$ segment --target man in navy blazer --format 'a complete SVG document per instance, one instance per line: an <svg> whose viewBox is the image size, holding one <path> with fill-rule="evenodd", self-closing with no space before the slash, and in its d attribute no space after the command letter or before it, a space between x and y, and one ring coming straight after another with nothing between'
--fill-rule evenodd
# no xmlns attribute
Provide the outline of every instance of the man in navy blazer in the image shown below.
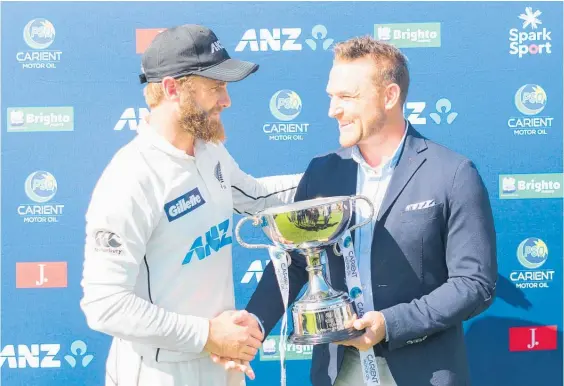
<svg viewBox="0 0 564 386"><path fill-rule="evenodd" d="M352 232L367 313L353 325L359 330L367 328L363 336L349 341L314 346L310 380L314 386L362 386L363 380L358 350L373 350L382 386L461 386L470 384L464 337L463 322L485 311L494 301L497 276L496 237L488 193L474 164L468 159L422 136L402 117L409 84L409 76L406 59L398 49L368 37L352 39L337 45L327 88L330 99L329 115L338 121L342 148L335 152L314 158L309 165L296 192L295 201L324 197L363 194L372 201L376 213L369 224ZM272 264L269 263L246 309L260 320L267 336L285 312ZM292 252L292 263L289 268L290 305L308 281L304 256ZM327 278L333 288L348 292L343 257L334 255L331 247L327 249ZM367 219L366 211L359 207L353 216L353 224Z"/></svg>

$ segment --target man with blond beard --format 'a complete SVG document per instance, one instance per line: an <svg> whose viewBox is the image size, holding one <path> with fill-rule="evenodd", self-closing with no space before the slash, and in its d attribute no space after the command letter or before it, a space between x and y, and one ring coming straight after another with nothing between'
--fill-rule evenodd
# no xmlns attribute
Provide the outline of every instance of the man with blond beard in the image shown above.
<svg viewBox="0 0 564 386"><path fill-rule="evenodd" d="M206 27L195 25L185 25L166 30L157 36L143 55L141 83L149 83L144 94L152 113L139 125L137 137L119 150L104 171L94 190L87 214L85 257L82 285L84 290L81 306L90 328L114 336L106 366L106 386L171 386L190 385L239 386L245 384L243 373L228 372L210 359L210 353L247 364L255 356L264 336L255 318L244 311L235 311L232 271L232 249L233 211L253 213L270 206L291 202L301 175L279 176L255 179L241 171L221 142L226 137L219 113L231 104L226 83L242 80L258 69L258 65L231 59L213 32Z"/></svg>

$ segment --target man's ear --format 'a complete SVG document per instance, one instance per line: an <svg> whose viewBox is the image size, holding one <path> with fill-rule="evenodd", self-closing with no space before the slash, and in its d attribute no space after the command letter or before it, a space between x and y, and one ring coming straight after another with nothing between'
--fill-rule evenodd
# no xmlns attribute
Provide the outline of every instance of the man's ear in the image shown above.
<svg viewBox="0 0 564 386"><path fill-rule="evenodd" d="M395 108L400 102L401 91L400 87L396 83L392 83L385 88L384 93L384 103L385 109L389 111Z"/></svg>
<svg viewBox="0 0 564 386"><path fill-rule="evenodd" d="M161 82L165 99L170 100L175 100L179 98L180 90L180 84L174 78L170 77L165 77Z"/></svg>

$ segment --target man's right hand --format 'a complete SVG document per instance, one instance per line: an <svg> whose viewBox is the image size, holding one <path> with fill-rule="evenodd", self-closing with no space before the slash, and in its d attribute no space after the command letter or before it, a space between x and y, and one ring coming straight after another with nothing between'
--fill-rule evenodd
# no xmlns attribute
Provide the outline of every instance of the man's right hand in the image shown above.
<svg viewBox="0 0 564 386"><path fill-rule="evenodd" d="M210 326L208 338L204 350L221 357L228 358L239 359L249 362L253 360L262 343L263 335L256 321L245 311L225 311L215 318L210 320ZM235 320L239 321L236 324Z"/></svg>

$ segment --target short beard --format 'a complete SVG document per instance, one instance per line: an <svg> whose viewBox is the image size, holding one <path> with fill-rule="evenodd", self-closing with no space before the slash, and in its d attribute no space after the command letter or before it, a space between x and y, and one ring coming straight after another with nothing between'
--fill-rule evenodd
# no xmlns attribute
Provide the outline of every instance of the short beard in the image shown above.
<svg viewBox="0 0 564 386"><path fill-rule="evenodd" d="M386 124L387 120L387 118L384 112L380 112L377 116L371 128L367 133L363 133L363 138L366 136L377 135L382 133Z"/></svg>
<svg viewBox="0 0 564 386"><path fill-rule="evenodd" d="M208 113L204 110L194 101L192 92L186 90L180 98L179 125L182 130L190 134L196 139L200 139L206 142L212 142L217 143L225 140L225 134L223 124L219 119L215 120L210 120L210 113L214 113L214 109Z"/></svg>

